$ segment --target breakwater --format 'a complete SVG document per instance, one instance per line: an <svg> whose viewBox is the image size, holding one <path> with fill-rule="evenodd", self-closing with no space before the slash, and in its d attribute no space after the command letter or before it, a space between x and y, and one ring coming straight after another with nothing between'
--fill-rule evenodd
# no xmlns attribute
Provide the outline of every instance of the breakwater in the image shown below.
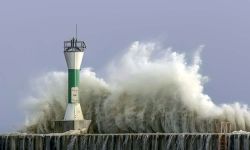
<svg viewBox="0 0 250 150"><path fill-rule="evenodd" d="M169 149L173 150L175 149L182 150L209 150L224 149L237 150L241 149L244 150L248 150L250 146L250 139L249 134L242 134L226 133L224 134L216 133L162 133L141 133L136 134L18 134L0 135L0 150L7 150L11 149L30 150L65 150L76 150L80 149L89 150L98 149L107 150L149 150Z"/></svg>

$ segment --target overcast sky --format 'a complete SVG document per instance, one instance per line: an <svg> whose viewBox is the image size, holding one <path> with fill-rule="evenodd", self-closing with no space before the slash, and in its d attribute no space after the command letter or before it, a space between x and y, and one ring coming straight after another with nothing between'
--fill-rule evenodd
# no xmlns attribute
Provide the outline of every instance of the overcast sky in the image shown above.
<svg viewBox="0 0 250 150"><path fill-rule="evenodd" d="M202 55L203 63L201 73L210 77L210 81L205 87L205 92L218 104L238 101L246 104L250 104L250 31L250 0L166 0L162 1L152 0L128 0L121 2L116 0L90 1L78 0L80 1L50 0L35 1L33 0L12 1L0 1L0 86L0 133L15 130L24 120L24 115L20 106L21 100L29 94L30 84L31 80L49 71L66 71L66 66L63 54L63 41L69 39L74 35L76 22L79 28L79 37L85 41L87 45L87 52L84 59L84 66L91 67L97 72L97 76L102 76L105 66L110 60L118 55L134 41L148 41L152 40L161 42L164 47L172 47L180 52L184 52L190 54L200 45L205 45Z"/></svg>

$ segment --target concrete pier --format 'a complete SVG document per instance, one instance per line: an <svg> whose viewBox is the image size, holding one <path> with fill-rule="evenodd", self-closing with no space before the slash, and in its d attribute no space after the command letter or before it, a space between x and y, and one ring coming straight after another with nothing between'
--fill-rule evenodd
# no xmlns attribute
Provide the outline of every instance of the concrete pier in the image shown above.
<svg viewBox="0 0 250 150"><path fill-rule="evenodd" d="M225 146L229 150L248 150L250 146L250 133L224 133L226 134L218 133L157 133L117 134L70 134L69 132L66 134L20 134L4 135L0 135L0 149L17 150L15 149L35 150L33 149L40 150L46 149L65 150L70 149L77 150L79 149L90 150L94 149L99 150L99 149L106 150L172 150L216 150L221 149L221 135L228 141Z"/></svg>

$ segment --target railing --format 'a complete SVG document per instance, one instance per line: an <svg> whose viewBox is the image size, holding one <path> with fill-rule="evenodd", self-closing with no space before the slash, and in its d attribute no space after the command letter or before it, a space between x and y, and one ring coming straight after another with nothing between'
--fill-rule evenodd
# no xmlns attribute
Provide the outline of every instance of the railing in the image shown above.
<svg viewBox="0 0 250 150"><path fill-rule="evenodd" d="M86 45L84 41L78 41L74 39L70 40L72 41L64 41L64 51L84 51L84 50L86 47Z"/></svg>

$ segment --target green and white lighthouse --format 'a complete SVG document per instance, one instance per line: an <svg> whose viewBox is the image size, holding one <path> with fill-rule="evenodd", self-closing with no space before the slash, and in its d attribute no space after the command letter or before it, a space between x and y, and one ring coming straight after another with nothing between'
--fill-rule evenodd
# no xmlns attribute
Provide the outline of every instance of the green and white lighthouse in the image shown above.
<svg viewBox="0 0 250 150"><path fill-rule="evenodd" d="M72 38L72 40L68 41L64 41L64 53L68 69L68 88L67 105L64 117L64 119L60 121L55 121L55 131L58 132L63 132L71 130L79 130L86 129L86 133L90 124L91 120L85 120L82 111L79 99L80 74L80 70L83 57L86 46L84 42L85 41L78 41L77 38Z"/></svg>
<svg viewBox="0 0 250 150"><path fill-rule="evenodd" d="M79 95L80 75L80 70L83 57L86 46L84 42L85 41L77 41L77 39L73 38L72 40L64 42L64 53L68 68L68 102L64 118L64 120L83 120L83 116L81 108L79 101Z"/></svg>

